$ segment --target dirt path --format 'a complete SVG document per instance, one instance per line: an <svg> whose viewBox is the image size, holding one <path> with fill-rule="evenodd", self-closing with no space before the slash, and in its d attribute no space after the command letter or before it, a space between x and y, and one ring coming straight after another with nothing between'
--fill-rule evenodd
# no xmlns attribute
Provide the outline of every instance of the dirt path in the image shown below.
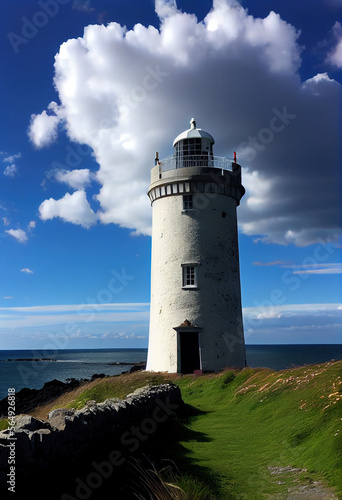
<svg viewBox="0 0 342 500"><path fill-rule="evenodd" d="M274 478L274 482L279 485L284 484L288 484L288 492L269 496L269 500L338 500L338 498L335 494L332 488L327 487L321 481L314 481L310 479L301 477L306 471L305 469L295 468L291 466L285 467L269 467L269 471Z"/></svg>

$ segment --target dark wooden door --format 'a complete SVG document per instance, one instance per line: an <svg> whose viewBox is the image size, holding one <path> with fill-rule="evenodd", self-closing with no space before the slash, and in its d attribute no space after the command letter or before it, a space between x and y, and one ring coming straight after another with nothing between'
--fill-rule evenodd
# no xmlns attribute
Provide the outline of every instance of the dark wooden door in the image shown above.
<svg viewBox="0 0 342 500"><path fill-rule="evenodd" d="M180 345L181 367L181 373L185 374L192 373L196 370L200 369L199 341L198 332L180 332Z"/></svg>

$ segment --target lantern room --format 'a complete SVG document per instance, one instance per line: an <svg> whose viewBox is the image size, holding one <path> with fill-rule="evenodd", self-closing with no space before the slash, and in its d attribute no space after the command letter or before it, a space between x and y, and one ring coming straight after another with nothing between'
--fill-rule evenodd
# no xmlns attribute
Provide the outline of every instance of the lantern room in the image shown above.
<svg viewBox="0 0 342 500"><path fill-rule="evenodd" d="M177 168L196 166L208 166L208 159L212 159L213 155L213 145L215 142L213 137L207 132L196 127L196 122L193 117L190 122L190 128L177 136L173 143L174 151L174 155L176 158Z"/></svg>

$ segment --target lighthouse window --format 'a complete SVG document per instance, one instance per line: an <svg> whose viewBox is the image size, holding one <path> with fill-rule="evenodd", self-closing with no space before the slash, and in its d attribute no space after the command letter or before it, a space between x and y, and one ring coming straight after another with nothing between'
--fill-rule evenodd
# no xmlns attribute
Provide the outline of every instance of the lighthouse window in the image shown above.
<svg viewBox="0 0 342 500"><path fill-rule="evenodd" d="M193 199L192 195L183 195L183 210L189 210L193 208Z"/></svg>
<svg viewBox="0 0 342 500"><path fill-rule="evenodd" d="M184 156L189 156L200 155L201 153L201 139L199 138L193 138L191 139L184 139L181 144L180 148L182 147Z"/></svg>
<svg viewBox="0 0 342 500"><path fill-rule="evenodd" d="M184 285L187 286L194 286L195 284L195 268L190 266L185 268L185 281Z"/></svg>
<svg viewBox="0 0 342 500"><path fill-rule="evenodd" d="M192 288L197 287L197 275L196 270L197 266L195 265L184 265L182 266L183 276L183 285L182 283L183 288Z"/></svg>

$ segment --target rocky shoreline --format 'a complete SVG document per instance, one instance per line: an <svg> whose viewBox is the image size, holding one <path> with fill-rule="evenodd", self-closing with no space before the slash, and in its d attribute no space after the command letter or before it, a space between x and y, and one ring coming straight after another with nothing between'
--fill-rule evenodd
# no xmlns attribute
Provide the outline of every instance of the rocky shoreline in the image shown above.
<svg viewBox="0 0 342 500"><path fill-rule="evenodd" d="M56 358L8 358L0 360L0 362L44 362L55 362L60 361L61 363L61 360L57 360ZM133 366L131 365L137 366L141 366L146 364L146 363L142 361L137 363L135 362L122 362L118 361L120 362L115 362L105 363L109 366Z"/></svg>
<svg viewBox="0 0 342 500"><path fill-rule="evenodd" d="M30 413L32 411L37 407L47 403L51 400L56 398L67 392L68 392L78 387L87 380L79 379L71 379L66 382L62 382L56 379L46 383L41 389L34 389L24 388L16 393L16 414ZM0 401L0 418L6 418L7 415L8 405L7 397Z"/></svg>
<svg viewBox="0 0 342 500"><path fill-rule="evenodd" d="M47 361L51 362L55 362L58 360L55 358L9 358L1 360L0 361L1 362L10 362L12 361L17 362L21 362L26 361L33 362L31 361L38 362Z"/></svg>

